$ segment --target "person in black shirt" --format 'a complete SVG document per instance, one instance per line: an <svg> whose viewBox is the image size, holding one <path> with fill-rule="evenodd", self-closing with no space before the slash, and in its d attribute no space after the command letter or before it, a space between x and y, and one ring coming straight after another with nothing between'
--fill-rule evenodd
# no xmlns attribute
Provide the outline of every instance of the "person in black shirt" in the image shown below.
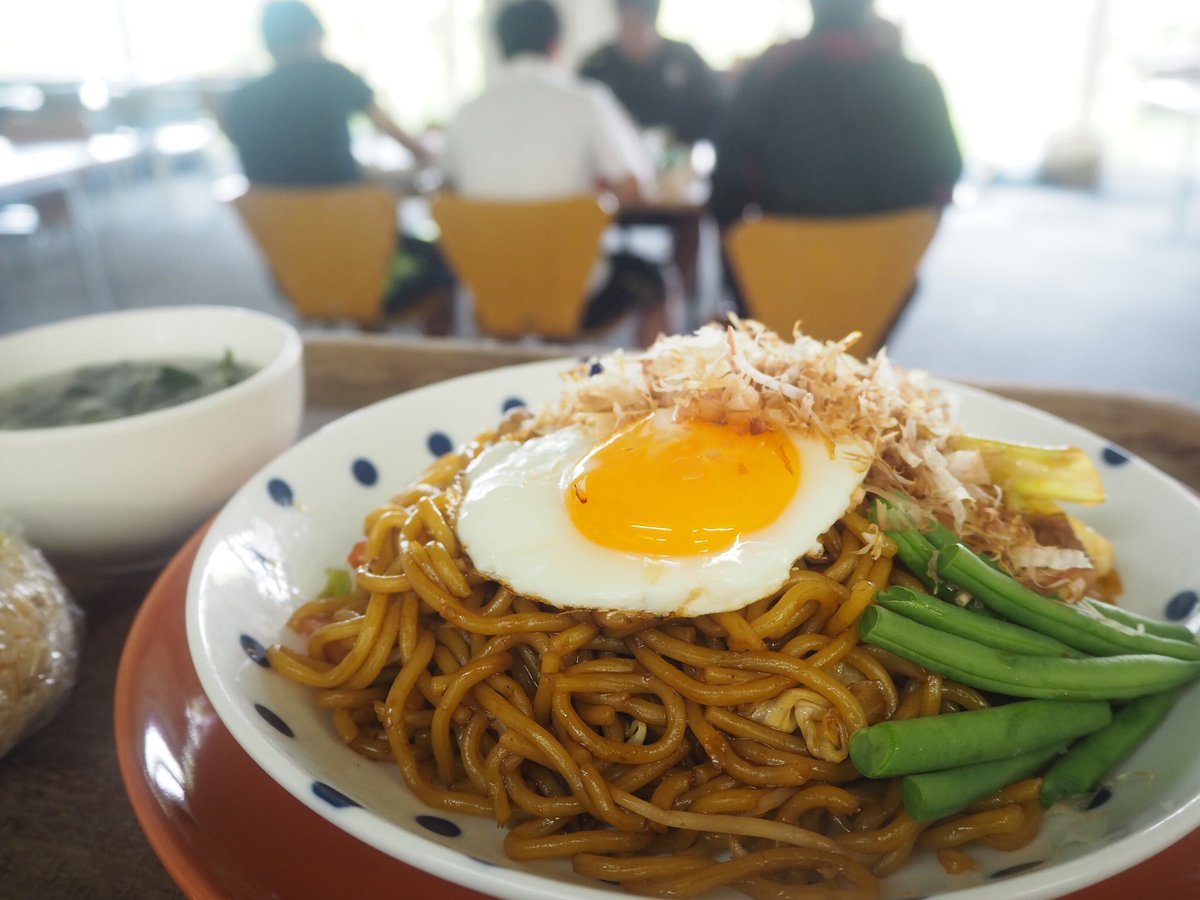
<svg viewBox="0 0 1200 900"><path fill-rule="evenodd" d="M252 185L299 187L315 187L359 182L364 176L352 153L349 120L355 114L364 112L378 130L404 145L421 165L431 162L430 154L377 105L372 88L360 77L341 64L326 58L322 48L324 28L313 10L300 0L273 0L265 5L261 24L263 40L276 65L272 72L243 86L230 97L221 115L221 124L237 150L245 176ZM381 302L388 312L395 314L434 294L445 294L453 285L453 277L435 244L402 233ZM437 316L428 329L441 332L449 326L444 316Z"/></svg>
<svg viewBox="0 0 1200 900"><path fill-rule="evenodd" d="M773 47L748 67L740 82L718 141L710 206L721 225L733 224L749 206L774 214L833 216L875 213L921 205L945 206L962 171L962 159L940 84L930 69L903 56L896 27L874 16L871 0L811 0L814 27L806 37Z"/></svg>
<svg viewBox="0 0 1200 900"><path fill-rule="evenodd" d="M243 86L230 97L220 122L236 148L246 177L253 184L282 185L330 185L361 180L361 169L352 154L348 120L357 113L364 112L378 129L404 145L422 163L429 162L428 152L393 121L376 103L372 89L362 78L325 56L322 47L324 30L314 11L300 0L276 0L265 5L262 20L262 37L276 64L272 72Z"/></svg>
<svg viewBox="0 0 1200 900"><path fill-rule="evenodd" d="M619 26L617 41L601 47L585 60L580 70L582 76L599 80L610 88L641 128L668 128L674 140L687 145L712 136L721 106L721 85L715 73L690 45L662 37L657 30L658 0L616 0Z"/></svg>

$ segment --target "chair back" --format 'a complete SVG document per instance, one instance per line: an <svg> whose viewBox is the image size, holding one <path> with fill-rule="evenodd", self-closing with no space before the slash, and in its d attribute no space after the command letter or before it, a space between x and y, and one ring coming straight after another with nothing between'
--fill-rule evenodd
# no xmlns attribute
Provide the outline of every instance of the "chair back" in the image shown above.
<svg viewBox="0 0 1200 900"><path fill-rule="evenodd" d="M531 336L568 341L579 334L588 292L589 279L599 256L601 239L614 214L597 197L589 195L539 202L505 202L476 200L445 193L434 200L431 212L440 230L440 245L453 270L469 291L480 331L495 337L513 339Z"/></svg>
<svg viewBox="0 0 1200 900"><path fill-rule="evenodd" d="M283 293L303 319L323 321L350 321L365 327L378 326L383 318L384 293L396 250L398 229L395 195L385 186L368 182L315 188L253 186L233 201L241 218L260 249Z"/></svg>
<svg viewBox="0 0 1200 900"><path fill-rule="evenodd" d="M854 330L863 334L851 351L864 358L880 349L911 295L918 266L938 227L938 215L933 209L924 207L873 215L837 218L765 216L741 221L731 228L725 239L727 254L751 316L789 338L796 321L807 335L823 340L840 340Z"/></svg>

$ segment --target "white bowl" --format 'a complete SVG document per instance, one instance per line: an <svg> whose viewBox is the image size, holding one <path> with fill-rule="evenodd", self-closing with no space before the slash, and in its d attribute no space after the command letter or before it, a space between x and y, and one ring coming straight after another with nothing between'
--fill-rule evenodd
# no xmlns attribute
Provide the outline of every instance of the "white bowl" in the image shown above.
<svg viewBox="0 0 1200 900"><path fill-rule="evenodd" d="M191 357L218 358L226 351L258 371L236 385L174 407L105 422L50 428L0 431L0 510L18 520L30 542L41 548L54 563L70 570L94 572L131 570L163 561L249 477L297 438L303 406L302 343L294 328L277 318L235 307L183 306L122 311L75 318L0 337L0 390L81 366L131 360L167 360Z"/></svg>
<svg viewBox="0 0 1200 900"><path fill-rule="evenodd" d="M436 455L496 424L505 408L522 401L536 403L557 393L559 361L467 376L394 397L329 424L275 460L247 482L215 520L200 549L190 577L186 613L189 648L201 683L220 719L243 748L276 782L331 823L387 854L457 883L500 897L522 900L596 900L629 896L575 875L567 861L515 862L502 852L503 833L493 821L427 808L411 794L394 764L367 762L342 743L310 691L267 668L263 646L282 642L299 649L304 643L284 625L292 610L322 589L328 566L339 566L361 532L363 516L427 466ZM1015 853L972 849L981 871L949 877L931 853L921 852L883 885L884 900L949 893L962 900L1056 897L1091 884L1153 855L1200 825L1200 755L1194 751L1193 724L1200 715L1200 685L1186 689L1164 724L1122 765L1107 801L1088 808L1054 808L1037 840ZM941 383L961 396L961 422L968 431L1019 441L1080 446L1097 462L1110 500L1082 516L1114 541L1125 582L1124 605L1149 616L1178 618L1192 611L1200 571L1194 536L1200 532L1200 502L1181 485L1095 435L1036 410L986 393Z"/></svg>

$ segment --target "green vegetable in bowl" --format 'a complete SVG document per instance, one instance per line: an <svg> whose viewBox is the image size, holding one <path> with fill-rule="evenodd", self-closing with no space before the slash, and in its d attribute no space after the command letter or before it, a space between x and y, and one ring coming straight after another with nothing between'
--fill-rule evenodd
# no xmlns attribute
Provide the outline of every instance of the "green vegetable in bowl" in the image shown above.
<svg viewBox="0 0 1200 900"><path fill-rule="evenodd" d="M35 379L0 392L0 430L19 430L89 424L117 419L171 407L212 394L248 378L256 369L236 360L227 349L219 359L137 360L91 365Z"/></svg>
<svg viewBox="0 0 1200 900"><path fill-rule="evenodd" d="M1172 707L1179 692L1178 687L1170 690L1134 699L1117 711L1110 724L1081 741L1051 767L1045 775L1040 791L1040 802L1047 808L1065 797L1083 794L1094 789L1101 779L1140 744L1163 720Z"/></svg>
<svg viewBox="0 0 1200 900"><path fill-rule="evenodd" d="M883 722L854 733L850 742L851 761L868 777L904 776L902 792L906 810L920 822L948 816L993 790L1037 772L1058 755L1041 784L1041 802L1048 806L1065 797L1088 792L1163 720L1182 684L1200 677L1200 649L1188 628L1154 620L1089 599L1078 607L1034 592L959 542L952 532L936 523L917 523L903 507L887 504L885 519L902 561L943 599L900 585L881 590L859 621L860 638L966 685L1011 697L1042 698L984 709L913 720ZM1113 714L1106 700L1127 701ZM981 602L987 614L962 606Z"/></svg>
<svg viewBox="0 0 1200 900"><path fill-rule="evenodd" d="M987 563L962 544L956 544L939 550L936 559L937 570L947 579L975 596L994 612L1012 621L1049 635L1079 650L1101 656L1111 656L1133 653L1159 654L1185 660L1200 660L1200 646L1193 641L1179 640L1125 628L1115 621L1095 618L1066 603L1040 595Z"/></svg>
<svg viewBox="0 0 1200 900"><path fill-rule="evenodd" d="M912 620L967 639L973 640L995 649L1012 653L1045 656L1078 657L1083 653L1056 639L1016 624L987 616L903 586L892 586L878 593L875 600L879 605Z"/></svg>
<svg viewBox="0 0 1200 900"><path fill-rule="evenodd" d="M1016 697L1055 699L1126 699L1165 690L1200 677L1200 662L1150 654L1127 654L1104 657L1060 658L1009 653L926 626L876 605L866 608L858 626L861 639L922 665L927 669L976 688Z"/></svg>
<svg viewBox="0 0 1200 900"><path fill-rule="evenodd" d="M916 821L931 821L957 813L976 800L1017 781L1035 774L1067 746L1068 741L1061 741L1013 756L939 771L908 776L901 781L901 795L906 810Z"/></svg>
<svg viewBox="0 0 1200 900"><path fill-rule="evenodd" d="M850 758L857 769L869 778L884 778L932 771L999 759L1096 732L1108 725L1112 718L1111 708L1106 701L1027 700L986 708L911 719L884 721L853 733L850 742Z"/></svg>
<svg viewBox="0 0 1200 900"><path fill-rule="evenodd" d="M319 598L341 597L352 593L354 587L353 574L344 568L330 567L326 569L326 583L318 595Z"/></svg>
<svg viewBox="0 0 1200 900"><path fill-rule="evenodd" d="M1157 620L1094 598L1086 597L1082 601L1083 605L1091 610L1128 628L1158 636L1188 642L1195 642L1195 635L1185 625Z"/></svg>
<svg viewBox="0 0 1200 900"><path fill-rule="evenodd" d="M1003 486L1005 496L1015 498L1020 502L1051 500L1088 504L1103 502L1105 494L1099 473L1087 454L1075 447L1052 447L1017 443L959 434L951 440L955 449L978 451L993 483Z"/></svg>

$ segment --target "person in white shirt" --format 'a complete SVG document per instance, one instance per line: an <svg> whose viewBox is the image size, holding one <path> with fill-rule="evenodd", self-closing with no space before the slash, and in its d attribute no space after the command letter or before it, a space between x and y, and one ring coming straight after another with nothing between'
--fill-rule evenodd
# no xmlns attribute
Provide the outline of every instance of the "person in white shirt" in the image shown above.
<svg viewBox="0 0 1200 900"><path fill-rule="evenodd" d="M445 175L452 188L467 197L501 201L535 201L608 191L622 203L634 203L644 198L653 185L653 165L632 121L606 86L580 79L557 61L561 45L561 23L555 7L547 0L515 0L500 10L495 29L506 65L486 91L460 109L446 131ZM641 311L643 340L666 328L668 293L663 272L654 264L625 252L610 256L595 274L593 293L582 324L585 329L604 325L633 308Z"/></svg>

